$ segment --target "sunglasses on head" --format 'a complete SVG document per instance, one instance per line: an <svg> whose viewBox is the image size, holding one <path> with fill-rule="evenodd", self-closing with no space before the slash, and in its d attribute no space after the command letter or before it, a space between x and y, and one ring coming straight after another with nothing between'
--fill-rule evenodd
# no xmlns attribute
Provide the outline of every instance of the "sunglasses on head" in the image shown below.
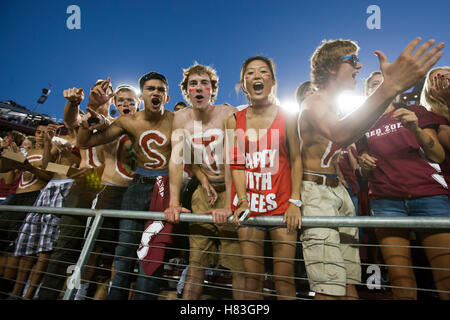
<svg viewBox="0 0 450 320"><path fill-rule="evenodd" d="M355 54L351 54L346 56L341 59L342 61L350 64L355 68L356 68L359 61L359 59Z"/></svg>

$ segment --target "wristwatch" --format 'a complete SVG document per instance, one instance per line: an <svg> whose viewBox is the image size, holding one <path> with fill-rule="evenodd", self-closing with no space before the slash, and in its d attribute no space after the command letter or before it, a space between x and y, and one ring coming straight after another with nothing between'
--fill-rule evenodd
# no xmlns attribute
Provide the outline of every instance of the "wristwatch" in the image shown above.
<svg viewBox="0 0 450 320"><path fill-rule="evenodd" d="M293 204L298 207L301 207L302 205L302 201L300 200L289 199L289 202Z"/></svg>

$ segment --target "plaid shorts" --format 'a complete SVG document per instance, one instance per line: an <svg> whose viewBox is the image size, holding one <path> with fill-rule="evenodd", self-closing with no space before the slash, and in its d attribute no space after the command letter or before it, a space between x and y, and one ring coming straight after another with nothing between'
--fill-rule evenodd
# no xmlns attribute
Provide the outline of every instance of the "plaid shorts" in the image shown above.
<svg viewBox="0 0 450 320"><path fill-rule="evenodd" d="M59 235L59 217L52 214L36 213L28 213L19 231L15 246L14 253L15 256L25 256L37 254L41 252L53 251L53 247L57 240ZM73 179L52 179L41 191L34 205L40 207L62 207L71 187L73 183Z"/></svg>

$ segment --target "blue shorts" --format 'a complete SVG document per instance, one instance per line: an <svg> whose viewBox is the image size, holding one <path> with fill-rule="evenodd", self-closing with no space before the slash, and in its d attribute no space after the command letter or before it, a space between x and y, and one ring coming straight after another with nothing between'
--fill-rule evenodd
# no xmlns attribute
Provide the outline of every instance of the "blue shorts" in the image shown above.
<svg viewBox="0 0 450 320"><path fill-rule="evenodd" d="M447 195L438 195L434 196L430 196L410 199L397 199L383 198L372 200L370 200L370 211L372 216L397 217L407 216L418 217L435 217L450 216L450 202ZM437 231L433 229L423 230L425 229L415 230L420 231L434 232ZM442 233L442 230L438 231Z"/></svg>
<svg viewBox="0 0 450 320"><path fill-rule="evenodd" d="M255 228L264 231L270 231L274 230L278 228L286 228L286 226L279 226L263 225L257 225L259 226L255 226ZM281 214L272 215L275 216L283 216L284 214L285 213L281 213Z"/></svg>

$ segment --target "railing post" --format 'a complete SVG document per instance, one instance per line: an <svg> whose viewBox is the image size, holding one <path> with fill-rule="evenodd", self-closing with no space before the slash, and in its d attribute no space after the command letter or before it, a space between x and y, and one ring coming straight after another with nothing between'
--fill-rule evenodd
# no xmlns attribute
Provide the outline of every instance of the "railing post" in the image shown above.
<svg viewBox="0 0 450 320"><path fill-rule="evenodd" d="M64 295L63 300L73 300L76 291L79 287L81 283L81 279L90 254L92 250L100 228L102 224L103 220L103 216L101 212L97 211L96 215L86 239L85 243L83 247L76 265L74 270L72 276L68 279L67 288Z"/></svg>

